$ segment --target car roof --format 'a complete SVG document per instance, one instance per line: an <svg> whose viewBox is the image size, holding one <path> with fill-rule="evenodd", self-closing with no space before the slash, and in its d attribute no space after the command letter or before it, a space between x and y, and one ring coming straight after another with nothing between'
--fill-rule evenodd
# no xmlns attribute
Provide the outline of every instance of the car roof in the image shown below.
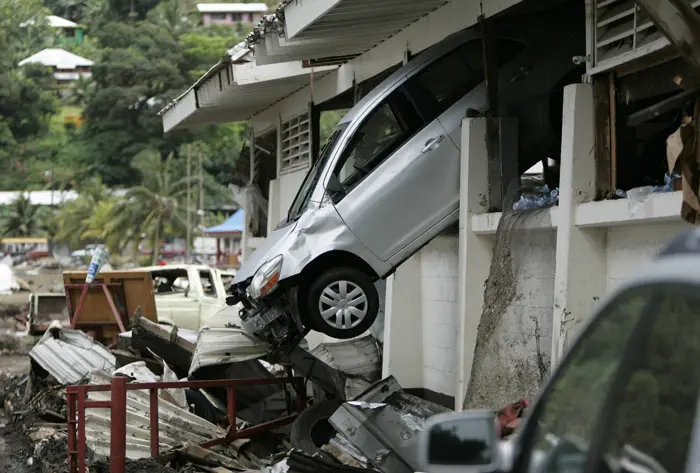
<svg viewBox="0 0 700 473"><path fill-rule="evenodd" d="M366 95L340 120L339 126L353 121L358 115L362 115L366 107L382 96L386 90L412 71L417 69L429 62L449 52L461 44L471 39L481 36L472 29L466 29L448 36L443 40L424 51L419 54L409 62L394 72L373 89Z"/></svg>

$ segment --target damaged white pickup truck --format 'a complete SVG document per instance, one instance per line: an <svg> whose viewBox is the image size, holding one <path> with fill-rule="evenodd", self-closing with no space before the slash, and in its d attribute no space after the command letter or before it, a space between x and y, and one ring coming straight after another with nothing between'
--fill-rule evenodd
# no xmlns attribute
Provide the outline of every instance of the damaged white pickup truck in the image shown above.
<svg viewBox="0 0 700 473"><path fill-rule="evenodd" d="M175 325L180 328L191 330L199 330L207 320L217 313L222 308L226 307L227 287L234 277L235 273L205 266L193 265L168 265L143 268L137 270L150 272L154 287L154 295L158 317L158 323L166 325Z"/></svg>

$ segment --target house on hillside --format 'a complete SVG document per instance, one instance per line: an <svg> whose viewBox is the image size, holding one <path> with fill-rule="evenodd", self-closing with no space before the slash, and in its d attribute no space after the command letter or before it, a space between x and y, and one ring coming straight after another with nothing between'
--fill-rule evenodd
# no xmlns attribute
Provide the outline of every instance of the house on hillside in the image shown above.
<svg viewBox="0 0 700 473"><path fill-rule="evenodd" d="M66 89L72 83L81 77L89 79L92 75L92 71L93 61L82 57L59 48L47 48L21 61L18 66L35 63L44 65L53 69L54 73L54 77L59 89Z"/></svg>
<svg viewBox="0 0 700 473"><path fill-rule="evenodd" d="M52 15L48 15L46 18L48 25L56 31L58 37L56 41L60 44L77 44L83 41L85 27L74 22L58 16ZM34 20L30 20L21 24L22 27L33 24Z"/></svg>
<svg viewBox="0 0 700 473"><path fill-rule="evenodd" d="M57 40L58 44L66 44L73 43L78 44L82 42L84 35L84 26L71 21L64 18L53 15L49 15L47 18L50 27L56 29L59 34Z"/></svg>
<svg viewBox="0 0 700 473"><path fill-rule="evenodd" d="M197 4L197 9L202 15L202 21L205 26L219 24L236 26L240 23L247 24L255 24L259 22L264 14L269 10L265 3L204 3L202 4Z"/></svg>

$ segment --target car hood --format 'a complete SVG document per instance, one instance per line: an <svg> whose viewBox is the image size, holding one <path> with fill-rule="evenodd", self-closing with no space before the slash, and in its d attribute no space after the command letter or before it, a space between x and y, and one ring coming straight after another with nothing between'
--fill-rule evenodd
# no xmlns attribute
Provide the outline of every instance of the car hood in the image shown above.
<svg viewBox="0 0 700 473"><path fill-rule="evenodd" d="M248 257L246 257L244 263L237 272L233 282L234 285L245 281L253 276L260 266L270 259L282 253L275 248L281 241L294 231L298 222L293 222L275 230L267 236L262 246L255 251Z"/></svg>

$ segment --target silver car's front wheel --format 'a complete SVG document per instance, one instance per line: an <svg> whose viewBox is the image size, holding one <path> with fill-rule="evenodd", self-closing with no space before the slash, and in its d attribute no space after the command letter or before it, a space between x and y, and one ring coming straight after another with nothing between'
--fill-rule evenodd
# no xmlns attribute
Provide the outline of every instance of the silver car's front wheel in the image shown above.
<svg viewBox="0 0 700 473"><path fill-rule="evenodd" d="M355 327L361 323L367 315L368 302L366 294L361 287L350 281L341 280L328 285L324 288L319 299L318 308L322 317L327 324L337 329L349 329Z"/></svg>
<svg viewBox="0 0 700 473"><path fill-rule="evenodd" d="M342 339L354 338L369 329L376 319L379 308L379 298L372 278L364 272L354 268L343 267L329 270L320 275L311 285L307 296L308 320L311 324L312 328L335 338Z"/></svg>

